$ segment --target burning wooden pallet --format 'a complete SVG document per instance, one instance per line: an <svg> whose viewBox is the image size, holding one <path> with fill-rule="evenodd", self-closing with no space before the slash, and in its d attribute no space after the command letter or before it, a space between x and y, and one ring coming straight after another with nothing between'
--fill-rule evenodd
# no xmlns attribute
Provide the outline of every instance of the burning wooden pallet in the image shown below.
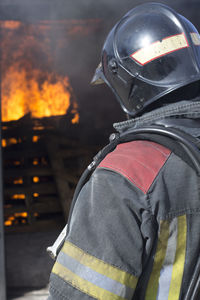
<svg viewBox="0 0 200 300"><path fill-rule="evenodd" d="M72 197L74 190L81 173L96 151L96 147L90 148L82 146L79 141L70 139L66 137L66 132L63 133L58 125L63 120L61 116L39 119L31 119L29 115L17 121L7 122L2 123L3 166L4 185L5 223L7 232L18 232L46 230L62 226L67 218Z"/></svg>

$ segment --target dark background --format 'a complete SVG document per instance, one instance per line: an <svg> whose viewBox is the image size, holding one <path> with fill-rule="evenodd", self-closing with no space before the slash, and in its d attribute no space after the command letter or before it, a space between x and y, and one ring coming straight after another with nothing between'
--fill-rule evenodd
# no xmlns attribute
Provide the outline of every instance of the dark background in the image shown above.
<svg viewBox="0 0 200 300"><path fill-rule="evenodd" d="M125 117L118 105L115 101L114 97L107 87L101 86L91 87L89 83L100 60L101 47L109 31L115 23L118 20L130 9L139 4L151 1L110 0L108 1L104 0L100 1L86 0L82 1L78 0L74 1L68 0L33 0L15 0L9 1L1 0L0 5L0 20L19 20L28 24L35 24L43 20L89 20L94 19L98 20L98 28L93 33L85 37L71 41L70 46L60 49L56 48L54 65L57 72L68 75L77 100L79 105L80 117L82 128L81 134L87 139L93 138L98 136L97 142L105 143L107 135L112 129L112 123L125 119ZM162 3L167 4L191 20L198 29L200 25L199 16L199 4L197 0L178 0L174 1L159 1ZM52 43L56 44L57 36L52 25ZM62 38L66 38L65 31Z"/></svg>

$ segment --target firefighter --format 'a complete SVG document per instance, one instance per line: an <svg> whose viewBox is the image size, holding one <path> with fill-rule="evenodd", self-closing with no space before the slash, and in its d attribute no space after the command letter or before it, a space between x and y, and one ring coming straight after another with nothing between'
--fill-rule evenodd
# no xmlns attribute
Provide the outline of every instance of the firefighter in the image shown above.
<svg viewBox="0 0 200 300"><path fill-rule="evenodd" d="M90 300L94 299L105 300L135 299L140 300L182 300L186 298L191 281L195 282L194 276L200 250L200 198L199 177L192 167L167 147L155 142L144 140L122 142L102 160L88 181L81 190L74 206L68 229L68 234L53 267L50 279L50 291L49 300ZM195 137L200 136L200 35L192 23L169 7L158 3L147 3L133 8L115 25L106 38L102 51L101 63L97 69L92 83L106 83L114 93L123 110L128 116L128 120L113 125L117 133L110 138L115 139L118 133L125 133L134 129L156 125L166 128L175 128Z"/></svg>

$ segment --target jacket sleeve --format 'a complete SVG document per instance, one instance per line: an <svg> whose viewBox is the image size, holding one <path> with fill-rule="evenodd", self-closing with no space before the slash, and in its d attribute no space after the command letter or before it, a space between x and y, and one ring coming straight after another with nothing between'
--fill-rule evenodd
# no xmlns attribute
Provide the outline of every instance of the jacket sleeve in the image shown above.
<svg viewBox="0 0 200 300"><path fill-rule="evenodd" d="M146 195L144 194L123 176L111 170L100 168L95 171L90 180L83 188L79 196L75 205L70 224L70 229L64 245L59 254L55 264L52 270L50 281L50 299L57 300L65 299L70 300L109 299L132 299L145 261L151 250L154 237L151 214L148 209Z"/></svg>

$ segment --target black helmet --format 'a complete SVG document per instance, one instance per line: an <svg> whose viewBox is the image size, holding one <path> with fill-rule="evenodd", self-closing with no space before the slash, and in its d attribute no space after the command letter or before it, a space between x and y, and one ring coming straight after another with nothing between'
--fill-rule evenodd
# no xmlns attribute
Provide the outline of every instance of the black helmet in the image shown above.
<svg viewBox="0 0 200 300"><path fill-rule="evenodd" d="M118 22L110 32L103 46L101 63L97 69L93 79L92 84L106 82L117 97L124 111L133 116L144 111L153 103L160 98L176 90L193 82L200 80L200 37L198 31L190 21L167 6L159 3L146 3L131 10Z"/></svg>

